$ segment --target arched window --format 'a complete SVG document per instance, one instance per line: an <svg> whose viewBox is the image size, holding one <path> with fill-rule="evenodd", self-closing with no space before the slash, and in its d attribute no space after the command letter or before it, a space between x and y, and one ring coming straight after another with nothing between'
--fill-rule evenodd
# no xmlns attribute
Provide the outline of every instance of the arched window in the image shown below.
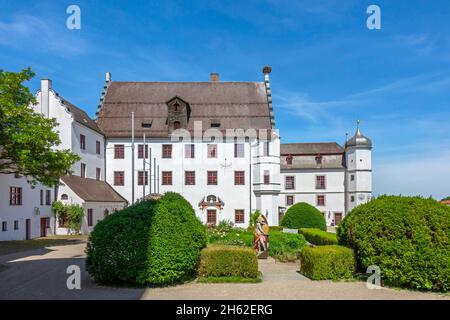
<svg viewBox="0 0 450 320"><path fill-rule="evenodd" d="M216 197L214 195L211 195L207 196L207 202L216 202Z"/></svg>
<svg viewBox="0 0 450 320"><path fill-rule="evenodd" d="M61 200L68 200L68 195L66 194L62 194L61 196Z"/></svg>

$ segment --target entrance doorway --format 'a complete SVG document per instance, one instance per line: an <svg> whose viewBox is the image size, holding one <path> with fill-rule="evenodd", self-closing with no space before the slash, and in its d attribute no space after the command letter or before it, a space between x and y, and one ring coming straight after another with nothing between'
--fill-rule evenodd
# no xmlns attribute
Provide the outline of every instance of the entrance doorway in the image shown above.
<svg viewBox="0 0 450 320"><path fill-rule="evenodd" d="M216 226L217 223L216 210L207 210L207 224L209 225Z"/></svg>
<svg viewBox="0 0 450 320"><path fill-rule="evenodd" d="M31 238L31 219L26 219L25 222L26 239L26 240L30 240Z"/></svg>
<svg viewBox="0 0 450 320"><path fill-rule="evenodd" d="M335 224L336 226L339 225L342 219L342 213L339 212L334 214L335 218Z"/></svg>
<svg viewBox="0 0 450 320"><path fill-rule="evenodd" d="M46 237L47 235L47 228L49 225L49 218L41 218L40 221L40 237Z"/></svg>

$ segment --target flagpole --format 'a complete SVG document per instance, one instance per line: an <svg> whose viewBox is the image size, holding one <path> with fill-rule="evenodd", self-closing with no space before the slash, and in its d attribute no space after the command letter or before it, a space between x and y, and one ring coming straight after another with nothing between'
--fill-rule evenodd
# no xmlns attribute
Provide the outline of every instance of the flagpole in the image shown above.
<svg viewBox="0 0 450 320"><path fill-rule="evenodd" d="M132 204L134 204L135 200L135 182L134 175L135 177L134 166L134 160L135 154L134 150L135 138L135 121L134 112L131 112L132 128L132 170L131 169L132 175Z"/></svg>

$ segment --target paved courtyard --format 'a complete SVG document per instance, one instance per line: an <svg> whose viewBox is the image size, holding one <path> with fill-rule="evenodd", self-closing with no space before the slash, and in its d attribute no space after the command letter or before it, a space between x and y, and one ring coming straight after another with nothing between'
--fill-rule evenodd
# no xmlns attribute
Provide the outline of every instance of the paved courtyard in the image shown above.
<svg viewBox="0 0 450 320"><path fill-rule="evenodd" d="M377 290L368 290L363 282L348 282L312 281L297 273L298 265L294 263L278 263L271 259L260 262L260 269L263 274L263 282L255 284L208 284L192 282L171 287L143 289L127 288L116 288L98 285L92 282L84 268L85 262L84 243L79 244L50 247L12 254L0 256L0 299L150 299L197 299L201 300L220 299L368 299L450 299L450 295L445 295L384 288ZM66 270L69 265L78 265L81 269L81 290L68 290L66 284L67 277Z"/></svg>

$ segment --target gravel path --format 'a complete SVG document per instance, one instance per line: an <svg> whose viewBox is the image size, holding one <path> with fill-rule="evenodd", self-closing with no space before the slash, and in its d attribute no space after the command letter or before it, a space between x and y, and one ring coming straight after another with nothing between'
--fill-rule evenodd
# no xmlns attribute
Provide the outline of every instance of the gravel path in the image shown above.
<svg viewBox="0 0 450 320"><path fill-rule="evenodd" d="M364 282L348 282L312 281L297 273L298 265L294 263L278 263L272 259L260 260L260 269L263 274L263 282L255 284L212 284L192 282L171 287L142 289L126 288L116 288L97 285L91 281L85 269L85 256L84 252L85 244L80 244L52 247L2 256L0 258L0 299L183 299L205 300L218 299L250 299L254 300L265 299L450 299L450 295L443 295L385 288L374 290L367 289ZM81 290L67 290L66 281L68 276L66 272L68 265L79 265L81 272Z"/></svg>
<svg viewBox="0 0 450 320"><path fill-rule="evenodd" d="M444 295L386 288L371 290L367 288L365 282L355 281L350 282L312 281L297 272L299 265L295 263L280 263L270 258L266 260L260 260L260 270L263 274L263 282L255 284L224 284L190 283L167 288L147 289L141 299L177 299L210 300L218 299L235 300L245 299L266 300L283 300L287 299L302 300L344 300L348 299L355 300L364 300L433 299L450 299L450 295Z"/></svg>

